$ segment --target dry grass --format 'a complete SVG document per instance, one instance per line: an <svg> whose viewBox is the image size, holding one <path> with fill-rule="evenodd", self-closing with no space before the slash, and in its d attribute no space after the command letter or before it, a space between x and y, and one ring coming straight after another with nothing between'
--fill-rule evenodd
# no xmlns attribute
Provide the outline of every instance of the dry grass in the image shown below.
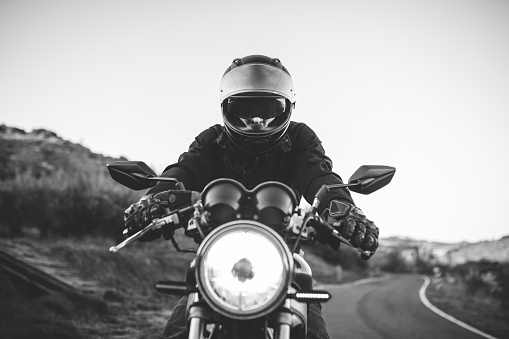
<svg viewBox="0 0 509 339"><path fill-rule="evenodd" d="M183 280L192 255L177 253L168 242L136 243L116 254L112 254L107 250L114 243L110 239L83 239L37 240L38 245L46 247L54 257L73 266L83 278L99 282L103 292L99 296L69 295L57 294L33 297L26 288L18 288L15 283L2 278L0 308L0 338L27 338L36 333L47 333L43 338L123 338L128 336L132 338L144 338L155 337L162 328L177 300L177 297L160 295L153 287L158 280Z"/></svg>
<svg viewBox="0 0 509 339"><path fill-rule="evenodd" d="M57 171L37 179L31 172L23 172L8 180L0 182L0 210L8 212L0 215L0 235L15 236L22 236L27 229L36 230L40 236L49 238L60 236L76 237L92 235L114 237L120 235L124 226L123 217L125 208L140 198L142 193L132 191L116 183L105 175L90 177L85 174L77 173L71 177L66 172Z"/></svg>
<svg viewBox="0 0 509 339"><path fill-rule="evenodd" d="M492 335L498 338L509 338L509 311L503 311L500 307L500 300L494 298L482 292L471 295L467 293L467 288L464 282L457 280L455 281L452 280L443 282L439 289L434 283L428 288L426 294L431 303L443 311L464 322L484 332Z"/></svg>

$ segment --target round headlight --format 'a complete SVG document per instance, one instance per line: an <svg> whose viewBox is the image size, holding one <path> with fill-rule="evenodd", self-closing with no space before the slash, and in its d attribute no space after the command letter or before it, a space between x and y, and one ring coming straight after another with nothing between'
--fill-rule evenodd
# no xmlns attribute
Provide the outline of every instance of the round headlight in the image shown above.
<svg viewBox="0 0 509 339"><path fill-rule="evenodd" d="M261 316L270 312L276 308L286 296L290 285L293 268L293 262L291 254L286 244L277 233L260 223L253 221L233 221L214 230L201 245L197 253L196 272L200 290L208 303L218 312L227 316L239 319L249 319Z"/></svg>

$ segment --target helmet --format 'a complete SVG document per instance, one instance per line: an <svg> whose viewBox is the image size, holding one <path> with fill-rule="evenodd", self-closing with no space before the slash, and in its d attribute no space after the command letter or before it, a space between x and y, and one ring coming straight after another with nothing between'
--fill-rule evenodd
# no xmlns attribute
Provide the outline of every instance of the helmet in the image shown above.
<svg viewBox="0 0 509 339"><path fill-rule="evenodd" d="M220 99L223 119L227 136L236 146L252 154L257 154L268 151L277 146L285 134L290 122L290 116L295 104L295 96L293 82L289 72L281 63L279 59L261 55L253 55L242 58L236 58L224 73L220 85Z"/></svg>

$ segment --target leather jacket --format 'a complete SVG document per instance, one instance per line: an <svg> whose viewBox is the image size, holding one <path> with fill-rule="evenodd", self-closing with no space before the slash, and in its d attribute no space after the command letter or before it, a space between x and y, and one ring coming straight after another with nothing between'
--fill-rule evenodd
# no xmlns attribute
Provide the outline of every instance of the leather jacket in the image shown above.
<svg viewBox="0 0 509 339"><path fill-rule="evenodd" d="M276 147L267 152L255 155L250 154L235 146L228 138L221 125L214 125L199 134L191 144L188 151L182 154L176 163L166 167L162 176L175 178L182 182L187 190L202 191L207 184L217 178L230 178L239 181L248 189L252 189L257 185L266 181L277 181L288 185L295 193L299 202L302 196L311 204L314 196L323 184L335 184L342 183L340 176L333 172L331 159L325 155L324 149L314 131L305 124L291 121L286 133ZM329 201L333 199L354 203L347 189L334 189L322 202L319 211L323 210ZM153 187L148 193L156 193L173 188L172 183L162 182Z"/></svg>

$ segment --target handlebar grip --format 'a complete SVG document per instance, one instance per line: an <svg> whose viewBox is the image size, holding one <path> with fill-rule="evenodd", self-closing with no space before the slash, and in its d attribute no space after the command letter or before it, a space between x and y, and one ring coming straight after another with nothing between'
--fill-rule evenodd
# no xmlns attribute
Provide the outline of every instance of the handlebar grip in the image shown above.
<svg viewBox="0 0 509 339"><path fill-rule="evenodd" d="M313 227L317 230L317 234L316 239L320 242L329 244L334 250L338 249L341 242L341 239L335 228L322 219L320 216L315 215L310 221Z"/></svg>
<svg viewBox="0 0 509 339"><path fill-rule="evenodd" d="M333 226L329 224L319 216L314 216L310 221L312 222L312 226L317 230L317 240L323 243L329 244L334 250L338 250L341 243L343 243L355 249L359 252L365 256L370 256L373 254L368 251L364 251L359 248L353 246L350 241L343 237L338 232Z"/></svg>
<svg viewBox="0 0 509 339"><path fill-rule="evenodd" d="M332 249L333 248L334 250L338 250L340 246L341 243L344 242L342 237L340 236L338 232L334 230L331 234L331 236L328 242Z"/></svg>

